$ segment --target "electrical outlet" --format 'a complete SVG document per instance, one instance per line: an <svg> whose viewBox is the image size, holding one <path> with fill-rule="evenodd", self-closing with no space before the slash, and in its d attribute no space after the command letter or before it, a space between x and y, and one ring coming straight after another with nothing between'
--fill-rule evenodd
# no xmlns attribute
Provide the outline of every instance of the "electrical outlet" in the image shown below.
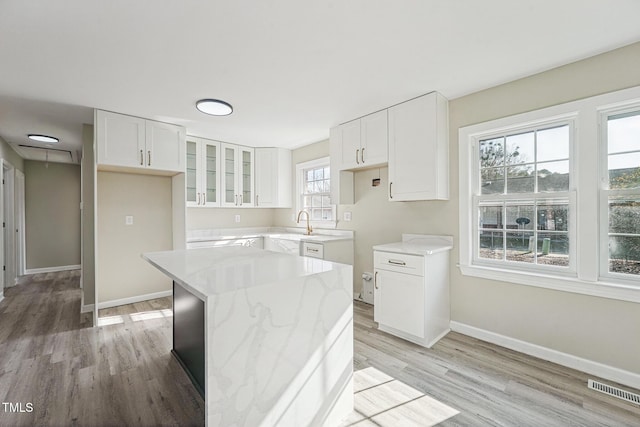
<svg viewBox="0 0 640 427"><path fill-rule="evenodd" d="M237 214L235 216L235 221L236 223L240 223L240 216L241 215Z"/></svg>
<svg viewBox="0 0 640 427"><path fill-rule="evenodd" d="M348 211L346 212L344 212L343 217L344 221L351 221L352 219L352 212Z"/></svg>
<svg viewBox="0 0 640 427"><path fill-rule="evenodd" d="M133 216L129 215L125 216L125 225L133 225Z"/></svg>

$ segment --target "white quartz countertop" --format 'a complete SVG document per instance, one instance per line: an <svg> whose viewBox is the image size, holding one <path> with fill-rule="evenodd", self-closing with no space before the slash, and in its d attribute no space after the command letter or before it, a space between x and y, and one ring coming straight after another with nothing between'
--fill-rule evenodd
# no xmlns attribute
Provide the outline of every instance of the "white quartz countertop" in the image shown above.
<svg viewBox="0 0 640 427"><path fill-rule="evenodd" d="M326 242L342 240L353 240L353 232L342 230L327 230L317 231L309 235L304 234L298 229L281 229L274 227L269 228L227 229L205 230L195 230L188 233L187 242L194 242L211 241L266 237L297 241Z"/></svg>
<svg viewBox="0 0 640 427"><path fill-rule="evenodd" d="M398 242L373 246L373 250L396 253L425 256L434 254L440 252L451 250L453 247L453 238L449 236L416 235L412 234L403 234L403 240Z"/></svg>
<svg viewBox="0 0 640 427"><path fill-rule="evenodd" d="M236 246L144 253L142 257L163 272L202 299L206 300L208 296L216 295L312 275L352 267L345 265L312 258L264 250L252 247Z"/></svg>

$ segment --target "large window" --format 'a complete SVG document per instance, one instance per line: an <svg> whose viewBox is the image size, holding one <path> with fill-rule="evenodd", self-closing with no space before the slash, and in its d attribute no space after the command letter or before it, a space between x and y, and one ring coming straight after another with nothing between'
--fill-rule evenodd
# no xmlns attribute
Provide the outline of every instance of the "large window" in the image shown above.
<svg viewBox="0 0 640 427"><path fill-rule="evenodd" d="M303 210L308 212L311 220L315 225L323 227L335 227L335 205L332 205L330 198L330 173L329 158L322 158L315 160L298 164L296 168L297 170L297 192L298 196L297 205L298 211Z"/></svg>
<svg viewBox="0 0 640 427"><path fill-rule="evenodd" d="M602 270L612 277L627 279L640 276L640 106L628 110L605 112L603 126L607 132L603 134L606 144L606 159L602 162L607 164L604 180L609 184L603 191L603 216L609 219L603 228L606 234L602 236L603 246Z"/></svg>
<svg viewBox="0 0 640 427"><path fill-rule="evenodd" d="M640 302L640 86L466 127L459 129L460 221L460 269L463 274L508 282Z"/></svg>
<svg viewBox="0 0 640 427"><path fill-rule="evenodd" d="M571 128L570 123L560 122L524 130L518 129L494 135L476 137L477 158L475 162L478 186L474 200L474 211L478 213L474 233L477 237L474 250L475 261L491 264L499 262L509 268L528 268L534 266L545 266L553 268L568 268L571 264L570 248L573 244L570 232L570 210L575 209L569 192L571 180L570 168Z"/></svg>

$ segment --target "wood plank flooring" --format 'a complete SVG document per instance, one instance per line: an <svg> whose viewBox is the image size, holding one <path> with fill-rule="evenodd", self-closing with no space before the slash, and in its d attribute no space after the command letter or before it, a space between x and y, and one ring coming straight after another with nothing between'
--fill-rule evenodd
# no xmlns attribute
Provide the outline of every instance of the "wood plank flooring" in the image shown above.
<svg viewBox="0 0 640 427"><path fill-rule="evenodd" d="M22 403L24 411L27 402L33 405L33 412L10 412L0 405L0 426L113 426L204 425L204 403L181 368L169 353L172 339L171 298L156 300L101 311L103 326L92 329L90 315L80 315L79 271L24 276L19 285L5 290L5 299L0 305L0 402Z"/></svg>
<svg viewBox="0 0 640 427"><path fill-rule="evenodd" d="M587 379L595 377L457 333L450 333L429 350L377 330L373 317L373 307L357 301L354 306L354 356L355 411L343 426L530 426L534 427L543 426L640 426L640 407L610 397L587 388ZM628 387L620 386L632 392L640 393ZM601 380L612 385L618 385L610 381Z"/></svg>
<svg viewBox="0 0 640 427"><path fill-rule="evenodd" d="M169 352L172 338L171 299L165 298L100 311L100 326L92 329L90 315L80 315L79 271L24 276L19 286L5 290L5 299L0 305L0 402L22 403L23 411L27 402L33 405L33 412L12 412L0 404L0 426L111 426L204 425L204 403ZM640 426L640 408L585 388L588 375L452 332L431 349L425 349L377 330L372 318L372 306L356 302L354 312L355 410L342 426Z"/></svg>

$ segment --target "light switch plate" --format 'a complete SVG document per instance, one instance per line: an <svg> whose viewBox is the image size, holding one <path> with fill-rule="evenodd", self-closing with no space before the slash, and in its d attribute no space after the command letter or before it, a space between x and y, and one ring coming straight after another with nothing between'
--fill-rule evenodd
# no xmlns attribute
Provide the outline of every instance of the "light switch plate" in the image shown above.
<svg viewBox="0 0 640 427"><path fill-rule="evenodd" d="M348 211L346 212L344 212L343 217L344 221L351 221L352 219L352 212Z"/></svg>
<svg viewBox="0 0 640 427"><path fill-rule="evenodd" d="M240 223L240 216L241 215L237 214L235 216L235 221L236 223Z"/></svg>
<svg viewBox="0 0 640 427"><path fill-rule="evenodd" d="M133 216L129 215L125 216L125 225L133 225Z"/></svg>

